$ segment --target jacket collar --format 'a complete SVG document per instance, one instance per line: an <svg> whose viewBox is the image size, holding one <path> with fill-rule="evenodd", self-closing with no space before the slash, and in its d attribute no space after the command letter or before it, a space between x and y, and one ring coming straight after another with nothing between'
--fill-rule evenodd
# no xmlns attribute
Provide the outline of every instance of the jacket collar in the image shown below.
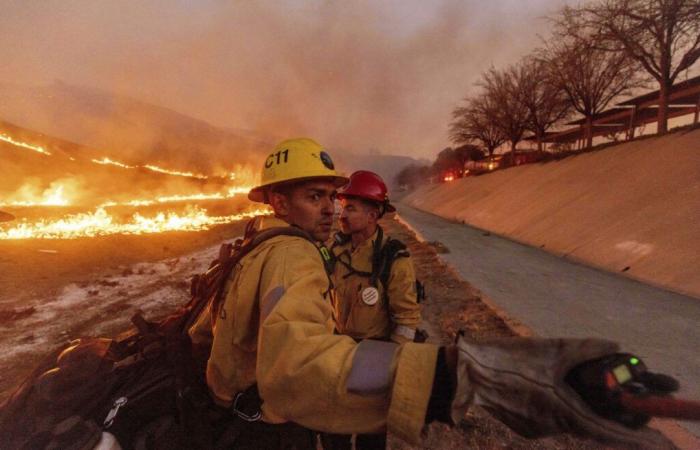
<svg viewBox="0 0 700 450"><path fill-rule="evenodd" d="M271 228L278 227L286 227L290 226L290 224L281 219L271 215L268 216L260 216L256 217L255 229L259 231Z"/></svg>
<svg viewBox="0 0 700 450"><path fill-rule="evenodd" d="M356 248L353 251L351 241L348 245L352 265L355 270L370 272L372 269L372 260L375 242L378 238L379 226L374 234L369 238L363 242Z"/></svg>

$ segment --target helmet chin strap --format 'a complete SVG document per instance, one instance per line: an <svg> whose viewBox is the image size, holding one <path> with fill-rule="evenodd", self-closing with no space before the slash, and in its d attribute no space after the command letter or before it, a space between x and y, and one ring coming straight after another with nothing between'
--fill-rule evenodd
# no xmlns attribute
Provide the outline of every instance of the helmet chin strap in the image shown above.
<svg viewBox="0 0 700 450"><path fill-rule="evenodd" d="M387 206L387 201L383 201L379 206L379 214L378 219L379 219L384 216L385 212L386 214Z"/></svg>

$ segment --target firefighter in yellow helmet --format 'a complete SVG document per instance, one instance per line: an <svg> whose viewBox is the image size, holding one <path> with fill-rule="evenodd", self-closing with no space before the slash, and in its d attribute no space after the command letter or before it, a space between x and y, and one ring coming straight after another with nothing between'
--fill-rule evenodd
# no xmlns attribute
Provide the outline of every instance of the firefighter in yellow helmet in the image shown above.
<svg viewBox="0 0 700 450"><path fill-rule="evenodd" d="M483 404L509 424L534 436L572 431L610 441L659 443L661 439L647 430L632 430L594 415L575 394L563 386L562 371L580 362L616 352L618 347L605 341L557 340L516 340L478 344L462 338L456 346L444 347L414 343L399 344L369 339L358 342L348 336L334 334L333 311L329 297L331 286L320 252L312 240L325 241L330 235L336 188L347 181L336 173L330 156L312 139L294 139L281 142L265 160L261 185L250 192L250 199L270 204L275 214L254 223L257 230L292 226L304 231L309 237L281 235L265 240L240 260L227 281L220 306L195 325L189 334L195 344L206 337L206 329L214 331L205 379L214 402L230 411L231 425L224 434L230 436L233 448L316 448L315 435L309 429L331 433L379 433L387 430L415 444L425 423L435 420L460 419L471 404ZM508 376L514 371L522 371L524 377Z"/></svg>

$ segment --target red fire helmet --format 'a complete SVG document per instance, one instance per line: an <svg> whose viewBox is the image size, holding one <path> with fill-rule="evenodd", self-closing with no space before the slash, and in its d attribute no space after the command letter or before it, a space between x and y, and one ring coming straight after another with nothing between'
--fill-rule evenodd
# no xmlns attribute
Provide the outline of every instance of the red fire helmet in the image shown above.
<svg viewBox="0 0 700 450"><path fill-rule="evenodd" d="M373 172L364 170L360 170L355 172L351 175L347 184L338 191L338 198L349 197L356 197L375 202L383 206L383 212L394 212L396 208L389 203L388 190L386 185L380 176Z"/></svg>

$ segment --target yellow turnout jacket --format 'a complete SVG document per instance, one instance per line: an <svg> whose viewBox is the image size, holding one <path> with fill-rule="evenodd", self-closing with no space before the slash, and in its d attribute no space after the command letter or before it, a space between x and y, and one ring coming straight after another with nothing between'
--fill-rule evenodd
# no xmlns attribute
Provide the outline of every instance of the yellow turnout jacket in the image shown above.
<svg viewBox="0 0 700 450"><path fill-rule="evenodd" d="M317 248L305 238L283 235L266 240L244 257L233 271L225 287L225 296L218 311L203 315L190 331L194 343L213 338L211 353L206 370L207 383L215 401L225 406L230 405L235 395L256 383L262 400L263 420L272 423L291 421L319 431L339 433L370 433L388 430L409 441L416 442L423 424L433 381L438 347L426 344L404 344L367 340L358 344L351 337L334 334L333 312L329 296L329 280ZM279 219L266 217L257 224L259 229L288 225Z"/></svg>
<svg viewBox="0 0 700 450"><path fill-rule="evenodd" d="M366 275L372 272L372 260L375 243L379 237L378 230L370 237L353 250L351 241L334 246L333 250L336 260L333 277L336 294L333 300L337 332L359 339L383 339L401 343L413 341L415 331L421 320L420 306L417 302L414 267L410 256L396 258L391 267L386 287L377 279L376 288L379 294L376 303L368 294L371 287L370 278ZM383 236L381 246L387 242L389 236Z"/></svg>

